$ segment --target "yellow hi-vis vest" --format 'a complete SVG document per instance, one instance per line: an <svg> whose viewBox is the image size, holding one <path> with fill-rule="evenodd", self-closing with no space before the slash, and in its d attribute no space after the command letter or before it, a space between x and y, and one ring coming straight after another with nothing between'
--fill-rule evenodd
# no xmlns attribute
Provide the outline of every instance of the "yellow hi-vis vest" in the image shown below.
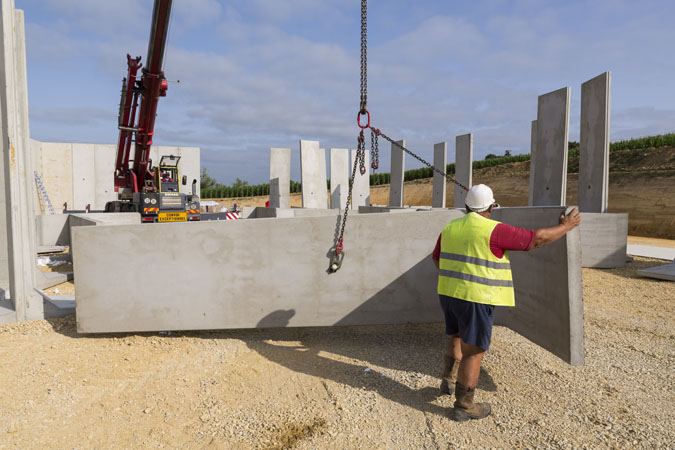
<svg viewBox="0 0 675 450"><path fill-rule="evenodd" d="M500 306L515 306L515 300L510 262L507 251L502 258L497 258L490 249L490 239L492 232L499 222L484 217L476 213L468 213L463 217L452 221L442 230L439 269L438 293L444 295L472 302Z"/></svg>

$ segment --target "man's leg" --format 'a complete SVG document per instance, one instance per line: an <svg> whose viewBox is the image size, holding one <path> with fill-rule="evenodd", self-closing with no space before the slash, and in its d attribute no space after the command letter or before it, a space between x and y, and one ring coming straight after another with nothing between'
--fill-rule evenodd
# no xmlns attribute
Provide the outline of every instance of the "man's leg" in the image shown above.
<svg viewBox="0 0 675 450"><path fill-rule="evenodd" d="M447 349L444 358L444 363L441 377L442 379L440 388L441 394L451 394L450 387L457 381L457 375L460 363L462 359L461 342L458 333L455 334L450 336L449 339Z"/></svg>
<svg viewBox="0 0 675 450"><path fill-rule="evenodd" d="M485 349L475 346L467 344L461 341L461 346L462 358L459 368L455 390L456 399L452 415L453 420L464 421L471 419L480 419L486 417L490 414L491 408L489 404L485 403L474 403L473 401L475 390L479 377L481 362L486 351Z"/></svg>

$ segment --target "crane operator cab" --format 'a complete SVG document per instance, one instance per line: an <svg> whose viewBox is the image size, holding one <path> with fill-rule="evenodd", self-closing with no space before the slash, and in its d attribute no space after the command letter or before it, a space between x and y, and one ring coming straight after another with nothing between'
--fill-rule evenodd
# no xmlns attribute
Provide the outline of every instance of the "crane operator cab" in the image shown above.
<svg viewBox="0 0 675 450"><path fill-rule="evenodd" d="M180 185L187 185L187 176L180 176L179 166L180 156L164 155L161 159L159 165L154 168L154 184L157 191L134 195L139 197L138 202L143 204L140 209L142 222L173 222L200 221L200 209L199 198L195 191L193 182L192 194L181 193Z"/></svg>
<svg viewBox="0 0 675 450"><path fill-rule="evenodd" d="M166 156L162 156L159 166L155 170L156 184L160 193L175 193L179 192L179 174L178 163L181 158L171 155ZM187 184L187 178L184 176L183 184Z"/></svg>

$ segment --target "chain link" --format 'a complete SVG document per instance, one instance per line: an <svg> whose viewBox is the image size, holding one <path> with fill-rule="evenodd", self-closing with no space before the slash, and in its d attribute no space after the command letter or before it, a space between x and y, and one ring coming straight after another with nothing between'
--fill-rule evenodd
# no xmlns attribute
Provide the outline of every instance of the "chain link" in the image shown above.
<svg viewBox="0 0 675 450"><path fill-rule="evenodd" d="M367 105L367 0L362 0L361 5L361 59L360 82L360 114L365 114Z"/></svg>
<svg viewBox="0 0 675 450"><path fill-rule="evenodd" d="M376 130L371 127L371 167L373 170L377 170L379 166L379 144L378 140L379 130Z"/></svg>
<svg viewBox="0 0 675 450"><path fill-rule="evenodd" d="M441 175L448 180L452 182L466 191L470 189L462 184L445 172L439 169L425 160L403 146L396 142L392 139L380 131L379 133L384 139L397 146L410 155L414 158Z"/></svg>

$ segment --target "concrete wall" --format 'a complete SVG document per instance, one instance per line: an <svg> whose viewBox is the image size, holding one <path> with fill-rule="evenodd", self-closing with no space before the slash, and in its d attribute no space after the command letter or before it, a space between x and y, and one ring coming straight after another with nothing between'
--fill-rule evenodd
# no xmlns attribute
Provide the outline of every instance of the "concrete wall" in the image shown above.
<svg viewBox="0 0 675 450"><path fill-rule="evenodd" d="M291 153L290 148L270 148L270 207L277 208L290 208L290 181Z"/></svg>
<svg viewBox="0 0 675 450"><path fill-rule="evenodd" d="M435 171L433 172L433 184L432 207L445 208L446 204L446 191L447 181L446 177ZM437 170L441 170L444 174L446 172L447 160L447 142L443 142L434 145L434 166Z"/></svg>
<svg viewBox="0 0 675 450"><path fill-rule="evenodd" d="M550 93L539 96L538 100L536 154L534 179L533 206L557 206L566 204L566 183L568 143L570 88L566 87Z"/></svg>
<svg viewBox="0 0 675 450"><path fill-rule="evenodd" d="M314 141L300 140L301 179L302 187L302 204L304 208L315 208L326 209L328 205L325 149L319 149L319 141Z"/></svg>
<svg viewBox="0 0 675 450"><path fill-rule="evenodd" d="M103 210L106 202L116 199L113 182L113 175L115 167L116 145L75 143L53 143L31 140L31 146L35 160L35 169L42 179L45 189L56 212L61 211L63 203L67 201L69 209L83 209L89 203L92 210ZM173 154L182 157L179 164L180 174L188 177L188 184L181 187L182 192L190 193L192 180L197 179L197 193L200 187L200 149L195 147L154 146L151 150L151 158L154 164L159 164L161 156ZM36 209L40 212L39 204Z"/></svg>
<svg viewBox="0 0 675 450"><path fill-rule="evenodd" d="M530 162L529 187L528 202L528 206L533 206L534 198L534 191L535 187L534 180L534 171L536 166L535 162L536 154L537 125L537 121L533 120L531 124L531 133L530 156L531 154Z"/></svg>
<svg viewBox="0 0 675 450"><path fill-rule="evenodd" d="M430 258L438 234L447 222L464 214L460 209L396 214L359 214L351 216L345 236L345 259L341 269L332 275L328 271L337 217L317 217L74 228L73 235L78 331L84 333L293 326L318 326L442 321L436 293L437 272ZM513 259L517 308L503 322L568 361L579 363L578 354L583 355L583 324L570 324L570 320L583 320L575 311L581 305L580 260L577 234L571 238ZM502 208L499 213L504 222L536 228L556 222L562 208ZM151 261L153 271L143 270ZM191 269L190 275L183 270L187 264Z"/></svg>
<svg viewBox="0 0 675 450"><path fill-rule="evenodd" d="M403 206L404 192L403 194L404 184L405 162L405 154L401 146L405 147L405 140L401 140L391 144L391 159L390 182L390 189L389 206Z"/></svg>
<svg viewBox="0 0 675 450"><path fill-rule="evenodd" d="M627 237L628 231L628 214L590 213L583 213L580 229L582 252L582 267L613 268L624 267L626 263Z"/></svg>
<svg viewBox="0 0 675 450"><path fill-rule="evenodd" d="M581 366L584 362L584 333L581 267L581 243L578 227L559 240L547 246L527 252L510 252L516 298L516 308L496 308L495 323L508 327L571 364ZM560 213L565 209L561 207L544 208L530 207L528 208L500 208L495 211L492 218L516 226L532 229L557 225Z"/></svg>
<svg viewBox="0 0 675 450"><path fill-rule="evenodd" d="M611 75L608 71L582 84L581 89L580 144L579 179L579 207L582 212L607 213L608 201L609 173L609 148Z"/></svg>
<svg viewBox="0 0 675 450"><path fill-rule="evenodd" d="M370 204L370 155L368 151L365 151L364 156L364 162L366 170L365 174L361 175L358 167L353 181L351 210L357 210L361 206L369 206ZM353 169L354 160L356 159L357 149L351 149L350 170ZM351 171L349 175L351 176Z"/></svg>
<svg viewBox="0 0 675 450"><path fill-rule="evenodd" d="M23 11L14 9L14 0L1 0L0 5L0 34L2 41L0 48L0 148L3 162L3 178L5 202L4 207L5 220L2 239L7 239L6 253L0 257L0 262L7 264L0 271L0 277L8 275L6 280L1 280L3 288L8 287L14 312L8 315L17 320L31 320L43 318L43 301L36 291L37 286L35 257L36 253L35 244L36 239L34 221L36 194L32 170L34 166L29 140L27 72L26 68L25 33Z"/></svg>
<svg viewBox="0 0 675 450"><path fill-rule="evenodd" d="M330 148L330 205L332 209L344 209L347 201L349 186L349 149Z"/></svg>
<svg viewBox="0 0 675 450"><path fill-rule="evenodd" d="M472 169L473 147L473 134L466 134L456 137L455 166L455 179L460 183L469 188L472 186ZM456 208L463 208L465 204L465 200L467 191L453 183L454 189L454 201L453 206Z"/></svg>

